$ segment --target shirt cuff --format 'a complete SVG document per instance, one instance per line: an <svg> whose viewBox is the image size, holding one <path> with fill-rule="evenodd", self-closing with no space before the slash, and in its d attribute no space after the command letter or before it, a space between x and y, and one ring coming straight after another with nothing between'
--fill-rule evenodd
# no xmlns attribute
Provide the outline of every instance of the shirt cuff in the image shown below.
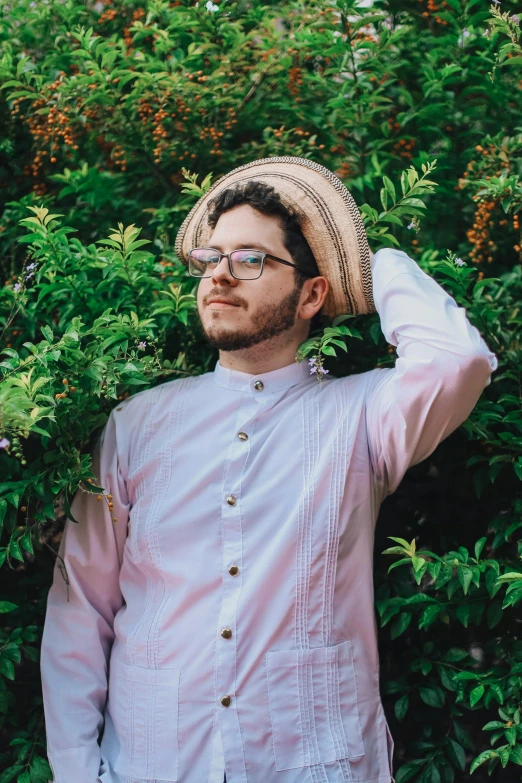
<svg viewBox="0 0 522 783"><path fill-rule="evenodd" d="M49 753L48 750L48 758L53 774L54 783L95 783L99 780L101 757L100 746L96 744L95 748L89 747L82 747Z"/></svg>

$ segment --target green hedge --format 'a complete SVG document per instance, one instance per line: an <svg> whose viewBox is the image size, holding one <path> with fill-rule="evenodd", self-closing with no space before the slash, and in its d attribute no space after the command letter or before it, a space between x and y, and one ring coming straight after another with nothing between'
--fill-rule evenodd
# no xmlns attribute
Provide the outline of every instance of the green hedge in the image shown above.
<svg viewBox="0 0 522 783"><path fill-rule="evenodd" d="M157 0L92 2L11 0L3 3L0 25L0 190L3 206L0 222L0 560L3 566L0 593L0 783L42 783L49 779L37 651L51 570L70 502L78 486L98 492L88 453L115 402L149 385L211 369L216 357L201 335L195 309L194 284L172 252L176 231L189 208L219 175L252 159L276 155L303 156L324 164L343 179L360 207L373 250L392 245L405 250L457 298L499 359L499 368L468 421L421 464L410 470L397 492L384 502L377 527L375 570L376 604L379 616L382 696L396 745L396 782L439 783L490 778L506 783L519 777L522 763L520 602L522 598L522 384L522 264L519 216L522 200L522 100L520 22L514 3L476 0L378 0L365 7L354 2L198 2ZM374 315L350 319L345 352L322 351L326 365L340 375L393 364L395 357ZM313 351L331 347L332 332L314 335Z"/></svg>

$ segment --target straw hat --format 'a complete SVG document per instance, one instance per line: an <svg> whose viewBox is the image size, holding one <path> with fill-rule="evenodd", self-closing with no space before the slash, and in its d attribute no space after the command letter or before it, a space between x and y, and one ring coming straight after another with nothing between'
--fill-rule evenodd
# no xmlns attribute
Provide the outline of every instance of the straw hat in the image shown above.
<svg viewBox="0 0 522 783"><path fill-rule="evenodd" d="M181 261L187 266L189 250L207 245L213 231L207 222L209 202L224 189L252 179L272 185L278 193L284 205L293 208L298 215L302 232L313 254L320 272L330 282L330 289L321 312L330 317L346 313L361 314L375 311L372 293L370 251L364 227L355 201L341 180L327 168L313 161L301 157L284 156L259 159L238 167L217 180L192 208L180 226L175 242L174 251Z"/></svg>

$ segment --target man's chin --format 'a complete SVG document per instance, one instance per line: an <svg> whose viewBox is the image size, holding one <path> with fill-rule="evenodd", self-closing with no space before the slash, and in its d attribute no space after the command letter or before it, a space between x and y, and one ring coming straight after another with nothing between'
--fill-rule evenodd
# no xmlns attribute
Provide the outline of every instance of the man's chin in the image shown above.
<svg viewBox="0 0 522 783"><path fill-rule="evenodd" d="M259 334L239 332L236 330L227 330L222 328L218 330L214 329L203 331L208 342L215 348L222 351L228 352L247 349L252 347L262 341Z"/></svg>

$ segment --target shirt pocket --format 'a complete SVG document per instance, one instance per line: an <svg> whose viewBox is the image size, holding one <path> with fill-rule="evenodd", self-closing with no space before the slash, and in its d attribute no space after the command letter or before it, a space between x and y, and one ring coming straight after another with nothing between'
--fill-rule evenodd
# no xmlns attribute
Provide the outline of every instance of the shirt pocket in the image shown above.
<svg viewBox="0 0 522 783"><path fill-rule="evenodd" d="M108 706L119 742L119 751L114 764L115 771L123 775L144 780L178 781L178 709L180 668L152 669L126 664L117 660L111 662Z"/></svg>
<svg viewBox="0 0 522 783"><path fill-rule="evenodd" d="M269 704L276 769L279 771L364 756L364 751L359 714L352 645L348 640L330 647L323 647L304 650L285 650L267 651L265 658Z"/></svg>

